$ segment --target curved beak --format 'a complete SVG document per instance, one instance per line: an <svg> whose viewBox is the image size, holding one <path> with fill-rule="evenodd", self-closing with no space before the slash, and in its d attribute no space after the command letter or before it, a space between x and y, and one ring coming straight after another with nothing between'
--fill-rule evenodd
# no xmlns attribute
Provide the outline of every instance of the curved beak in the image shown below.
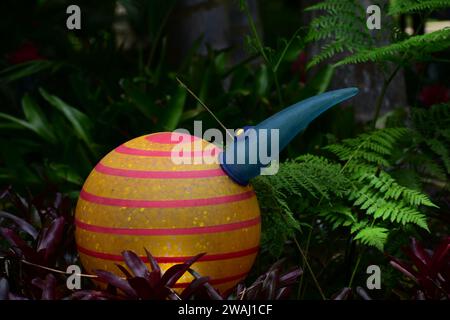
<svg viewBox="0 0 450 320"><path fill-rule="evenodd" d="M281 151L286 147L289 142L301 132L315 119L321 114L332 107L355 96L360 91L356 88L347 88L328 92L312 97L297 103L279 112L253 127L245 127L234 139L219 156L220 165L225 172L236 182L241 185L247 185L251 179L261 174L262 170L270 165L273 160L277 160Z"/></svg>

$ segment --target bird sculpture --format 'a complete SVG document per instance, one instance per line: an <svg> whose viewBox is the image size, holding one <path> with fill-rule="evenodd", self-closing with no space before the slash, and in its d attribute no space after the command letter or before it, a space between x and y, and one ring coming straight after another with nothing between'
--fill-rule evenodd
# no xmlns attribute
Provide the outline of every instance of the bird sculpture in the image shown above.
<svg viewBox="0 0 450 320"><path fill-rule="evenodd" d="M259 133L267 130L269 138L264 143L265 148L272 149L274 140L277 144L276 150L270 154L269 160L277 159L279 152L314 119L333 106L354 96L359 91L355 88L347 88L324 93L292 105L253 127L244 127L223 150L200 137L174 132L153 133L133 139L121 145L106 155L94 168L83 185L78 201L75 215L77 248L84 268L89 272L100 269L123 275L116 264L124 264L121 253L126 250L133 250L146 262L145 248L153 255L164 271L174 264L181 263L200 253L206 252L192 267L197 272L210 278L210 284L221 292L227 291L245 278L251 268L259 249L261 229L260 208L250 180L259 175L269 164L253 154L263 147ZM190 144L202 147L183 155L212 161L195 161L180 164L174 163L174 145ZM175 288L185 288L192 280L192 275L186 274L175 284ZM236 161L239 150L244 152L241 161ZM251 140L249 132L256 133ZM277 140L272 139L275 131Z"/></svg>

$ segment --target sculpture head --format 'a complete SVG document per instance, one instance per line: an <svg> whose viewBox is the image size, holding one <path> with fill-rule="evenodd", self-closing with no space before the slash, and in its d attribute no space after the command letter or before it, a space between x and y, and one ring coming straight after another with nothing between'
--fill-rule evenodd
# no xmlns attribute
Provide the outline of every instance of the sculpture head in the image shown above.
<svg viewBox="0 0 450 320"><path fill-rule="evenodd" d="M261 170L269 166L271 161L278 159L279 153L288 145L290 141L306 128L309 124L321 114L336 105L358 94L358 88L347 88L328 92L318 95L297 103L277 113L254 127L245 127L239 131L232 142L228 144L225 150L220 154L219 159L222 169L237 183L243 185L247 185L251 179L261 174Z"/></svg>

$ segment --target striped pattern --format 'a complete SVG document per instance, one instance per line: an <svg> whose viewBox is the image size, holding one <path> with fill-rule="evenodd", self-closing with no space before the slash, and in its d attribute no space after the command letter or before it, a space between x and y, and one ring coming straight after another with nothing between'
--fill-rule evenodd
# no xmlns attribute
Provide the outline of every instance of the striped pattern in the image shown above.
<svg viewBox="0 0 450 320"><path fill-rule="evenodd" d="M120 228L104 227L85 223L76 219L75 218L75 223L78 228L85 230L99 233L123 235L133 235L137 236L144 235L148 236L153 235L165 236L170 235L183 235L202 234L209 233L226 232L254 226L260 224L260 216L249 220L236 222L225 224L201 227L179 228L153 228L149 229L129 228Z"/></svg>
<svg viewBox="0 0 450 320"><path fill-rule="evenodd" d="M214 205L244 200L255 196L252 191L243 192L243 193L224 196L205 198L197 199L165 200L158 201L152 200L128 199L121 199L98 196L88 192L83 189L80 193L80 198L89 202L105 205L114 206L133 208L165 208L188 207L195 207L209 205Z"/></svg>
<svg viewBox="0 0 450 320"><path fill-rule="evenodd" d="M172 145L181 143L185 144L186 143L190 143L201 140L200 138L186 134L180 133L173 133L169 134L162 132L164 133L158 133L149 135L145 137L146 140L154 143L163 144L170 144Z"/></svg>
<svg viewBox="0 0 450 320"><path fill-rule="evenodd" d="M250 269L258 251L260 235L260 222L259 209L255 195L251 187L243 187L235 184L216 163L175 165L171 160L172 150L178 141L188 146L184 156L211 159L217 156L219 149L196 137L181 135L174 136L170 133L158 133L134 139L118 147L100 161L85 182L76 208L76 238L81 261L87 270L102 269L117 273L116 263L123 264L122 250L135 250L146 262L144 247L150 251L165 270L175 263L180 263L201 252L207 252L193 267L203 275L210 276L212 284L222 291L227 290L243 279ZM176 288L184 288L192 279L190 275L186 275L176 284ZM199 145L203 146L203 150L194 149Z"/></svg>
<svg viewBox="0 0 450 320"><path fill-rule="evenodd" d="M210 152L201 151L197 151L183 152L179 153L175 151L167 150L147 150L137 149L129 147L123 145L115 149L115 152L131 155L143 156L150 157L170 157L174 156L181 157L201 157L218 155L218 154L215 148Z"/></svg>
<svg viewBox="0 0 450 320"><path fill-rule="evenodd" d="M204 178L222 176L226 175L223 170L219 168L217 169L198 170L186 171L153 171L135 170L115 168L109 167L100 163L95 167L95 171L108 175L134 178L149 179L177 179L200 178Z"/></svg>
<svg viewBox="0 0 450 320"><path fill-rule="evenodd" d="M255 247L247 249L233 252L222 253L218 254L209 254L205 255L198 260L200 261L213 261L224 260L247 256L255 254L258 250L258 247ZM123 257L121 255L111 254L101 252L97 252L80 246L77 246L79 252L92 257L108 260L115 261L123 261ZM188 260L194 256L178 256L176 257L155 257L158 263L182 263ZM140 257L144 262L148 263L148 260L146 256L142 256Z"/></svg>
<svg viewBox="0 0 450 320"><path fill-rule="evenodd" d="M115 149L115 153L116 152L124 154L141 156L152 157L181 157L179 158L188 157L201 157L218 156L219 152L219 148L214 148L209 150L197 151L193 148L191 148L195 150L191 151L181 150L182 151L170 150L145 150L129 147L125 145L122 145Z"/></svg>

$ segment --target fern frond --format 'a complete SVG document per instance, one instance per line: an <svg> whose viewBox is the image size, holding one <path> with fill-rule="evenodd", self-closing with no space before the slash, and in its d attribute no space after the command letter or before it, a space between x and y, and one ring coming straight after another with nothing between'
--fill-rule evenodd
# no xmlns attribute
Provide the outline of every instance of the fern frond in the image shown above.
<svg viewBox="0 0 450 320"><path fill-rule="evenodd" d="M353 234L360 230L361 230L369 225L369 221L366 219L358 221L351 226L350 233Z"/></svg>
<svg viewBox="0 0 450 320"><path fill-rule="evenodd" d="M324 1L311 6L305 9L305 11L324 10L332 12L339 12L345 10L352 10L354 7L354 3L353 1L331 0L327 0L329 1Z"/></svg>
<svg viewBox="0 0 450 320"><path fill-rule="evenodd" d="M384 224L388 223L401 225L412 224L422 228L428 230L426 215L420 211L420 206L435 207L427 195L419 191L400 184L388 172L392 167L389 161L398 147L398 142L411 130L404 128L387 128L362 134L355 138L343 140L340 144L335 144L325 147L337 156L339 160L345 163L343 167L353 186L349 191L346 198L350 201L350 206L367 215L363 221L352 221L349 216L344 216L341 211L326 210L321 214L327 222L331 223L333 227L342 226L350 226L351 233L360 232L361 238L372 229L366 222L368 218L373 221L379 221ZM378 237L376 247L381 248L382 240L387 237ZM371 242L365 238L364 244L375 245L375 242Z"/></svg>
<svg viewBox="0 0 450 320"><path fill-rule="evenodd" d="M319 208L319 216L329 223L330 223L333 230L339 227L346 227L351 226L356 223L357 223L357 219L354 217L350 207L345 206L341 205L332 205L334 206L323 207Z"/></svg>
<svg viewBox="0 0 450 320"><path fill-rule="evenodd" d="M388 220L393 223L398 223L402 225L409 223L411 223L428 230L428 228L425 215L417 210L417 206L412 206L402 199L398 200L392 200L386 199L384 194L373 189L369 186L365 186L360 189L354 191L349 196L349 200L354 200L353 205L363 210L366 214L371 215L376 219Z"/></svg>
<svg viewBox="0 0 450 320"><path fill-rule="evenodd" d="M327 199L343 197L346 194L350 184L347 178L341 171L341 166L326 159L321 157L310 155L304 155L292 161L288 161L280 165L278 173L272 176L262 176L258 177L252 181L254 187L257 195L262 213L262 221L264 228L262 243L275 257L280 254L286 240L294 234L296 230L300 230L300 225L288 203L288 199L294 195L303 198L311 198L320 201L317 199Z"/></svg>
<svg viewBox="0 0 450 320"><path fill-rule="evenodd" d="M317 214L323 222L329 224L333 230L341 227L349 229L362 244L376 247L381 250L386 241L389 227L401 228L407 225L414 225L429 231L426 214L422 211L422 207L436 207L427 195L419 191L417 187L418 174L412 177L413 182L405 183L395 177L397 163L402 163L402 170L412 170L406 165L405 159L398 159L399 143L409 137L422 143L429 139L435 152L444 155L443 145L421 135L412 134L417 130L402 128L386 128L362 134L352 139L347 139L338 144L324 147L338 157L338 161L334 161L318 156L308 154L281 164L278 173L273 176L262 176L255 179L253 183L259 200L265 227L263 234L263 245L273 252L280 253L287 239L300 229L298 213ZM438 128L438 136L446 141L446 128ZM430 117L426 114L420 114L419 120L428 121ZM426 155L417 151L413 153L417 157ZM292 201L293 197L302 201ZM294 206L299 212L294 213ZM327 200L324 204L321 200Z"/></svg>
<svg viewBox="0 0 450 320"><path fill-rule="evenodd" d="M448 8L450 8L450 2L447 0L397 0L392 2L389 8L389 14L392 15L408 14L411 13L425 11L433 11Z"/></svg>
<svg viewBox="0 0 450 320"><path fill-rule="evenodd" d="M387 128L369 133L362 134L356 138L343 140L341 144L334 144L326 147L326 149L338 156L339 159L343 161L347 161L346 166L350 171L358 167L353 165L355 162L359 164L360 162L377 165L388 166L389 162L386 158L392 153L397 141L409 131L405 128Z"/></svg>
<svg viewBox="0 0 450 320"><path fill-rule="evenodd" d="M316 65L324 60L344 51L353 52L371 48L373 44L372 40L366 26L366 20L365 12L358 0L325 0L306 9L309 10L319 10L324 11L321 15L317 17L311 22L309 32L307 36L307 41L314 41L325 40L327 43L321 48L321 52L317 55L308 63L308 67Z"/></svg>
<svg viewBox="0 0 450 320"><path fill-rule="evenodd" d="M273 256L279 256L282 252L285 243L288 238L292 237L297 230L300 230L300 223L295 219L294 214L290 208L286 200L286 195L270 183L266 176L260 176L252 182L259 200L259 204L262 214L262 224L264 228L264 231L262 235L262 244Z"/></svg>
<svg viewBox="0 0 450 320"><path fill-rule="evenodd" d="M335 66L339 66L347 64L353 64L369 62L394 61L403 55L409 53L415 55L415 56L429 54L441 51L449 47L450 47L450 28L445 28L428 34L413 36L403 41L382 47L363 50L357 53L343 59L335 64Z"/></svg>
<svg viewBox="0 0 450 320"><path fill-rule="evenodd" d="M444 181L446 180L446 170L438 163L434 157L428 154L425 154L421 152L416 152L408 155L408 163L410 163L416 171L426 177L430 177Z"/></svg>
<svg viewBox="0 0 450 320"><path fill-rule="evenodd" d="M446 103L434 105L429 109L419 108L413 108L411 114L412 119L415 127L421 134L428 138L433 137L438 133L448 131L450 128L450 103ZM447 133L444 133L444 137L448 135ZM436 129L439 131L437 133Z"/></svg>
<svg viewBox="0 0 450 320"><path fill-rule="evenodd" d="M436 139L428 139L430 140L426 140L426 143L432 151L438 155L441 159L448 174L450 174L450 152L448 147L443 141Z"/></svg>
<svg viewBox="0 0 450 320"><path fill-rule="evenodd" d="M446 175L450 173L450 103L435 105L428 109L413 108L412 113L412 117L414 128L414 139L419 151L409 157L409 161L414 165L422 172L431 177L436 178L442 181L446 181Z"/></svg>
<svg viewBox="0 0 450 320"><path fill-rule="evenodd" d="M354 239L361 241L361 243L366 245L375 247L381 251L383 251L385 242L386 242L389 230L387 228L379 227L367 227L360 229L356 234Z"/></svg>
<svg viewBox="0 0 450 320"><path fill-rule="evenodd" d="M349 183L346 177L341 172L341 166L322 157L310 155L305 155L295 159L295 161L288 161L281 166L278 173L273 176L265 176L274 187L288 194L295 194L301 196L310 195L315 198L322 198L329 199L331 195L341 196L346 192ZM330 177L334 178L330 182Z"/></svg>
<svg viewBox="0 0 450 320"><path fill-rule="evenodd" d="M409 205L414 206L418 206L422 205L429 206L435 206L431 201L428 196L416 190L410 189L399 184L386 172L381 172L377 175L372 173L367 172L360 176L359 181L367 183L367 185L375 189L384 194L384 199L391 199L396 200L402 197Z"/></svg>

